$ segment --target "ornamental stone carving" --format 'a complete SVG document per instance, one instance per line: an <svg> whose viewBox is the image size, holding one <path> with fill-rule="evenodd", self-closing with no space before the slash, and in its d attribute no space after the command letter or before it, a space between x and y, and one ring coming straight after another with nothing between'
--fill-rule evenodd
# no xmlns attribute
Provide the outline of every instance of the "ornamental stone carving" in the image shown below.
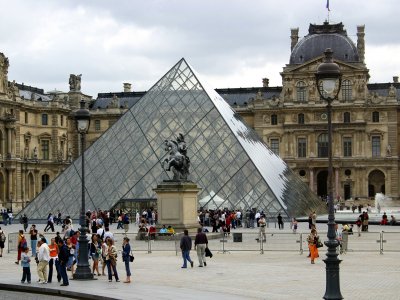
<svg viewBox="0 0 400 300"><path fill-rule="evenodd" d="M77 92L81 91L81 78L82 74L77 75L73 74L70 74L69 83L70 87L70 91L74 91Z"/></svg>

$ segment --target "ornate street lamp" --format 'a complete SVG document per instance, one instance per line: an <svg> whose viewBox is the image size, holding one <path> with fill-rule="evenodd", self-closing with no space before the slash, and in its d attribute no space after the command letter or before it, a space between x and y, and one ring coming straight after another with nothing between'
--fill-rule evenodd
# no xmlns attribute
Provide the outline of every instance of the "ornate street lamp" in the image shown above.
<svg viewBox="0 0 400 300"><path fill-rule="evenodd" d="M326 264L326 290L323 299L343 299L340 289L339 267L340 261L336 249L340 245L336 237L333 190L332 177L333 172L332 159L332 122L331 118L332 110L332 101L337 98L339 92L341 87L341 72L339 66L335 63L333 61L332 57L333 53L331 49L327 48L324 53L325 55L324 62L319 65L315 74L316 78L318 91L322 99L327 100L328 130L328 161L329 159L328 169L328 231L327 235L328 239L325 244L328 248L327 257L324 261Z"/></svg>
<svg viewBox="0 0 400 300"><path fill-rule="evenodd" d="M89 110L85 108L85 101L82 99L80 102L80 109L75 112L74 117L76 121L76 127L81 139L82 175L81 174L82 188L80 222L79 221L80 227L79 229L80 233L79 241L78 260L76 272L73 274L73 278L79 280L84 280L93 279L93 275L90 269L88 258L88 245L86 221L85 212L85 174L84 163L85 141L85 136L88 131L90 123L90 114Z"/></svg>

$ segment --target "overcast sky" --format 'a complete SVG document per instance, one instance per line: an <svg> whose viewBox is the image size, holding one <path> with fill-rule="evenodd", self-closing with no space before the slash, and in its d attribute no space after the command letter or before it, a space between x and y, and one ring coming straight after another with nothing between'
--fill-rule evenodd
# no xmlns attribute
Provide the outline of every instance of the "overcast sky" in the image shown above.
<svg viewBox="0 0 400 300"><path fill-rule="evenodd" d="M10 59L9 79L48 90L56 89L68 92L68 74L82 74L82 92L96 97L98 92L122 92L122 82L131 82L135 91L147 90L181 58L185 57L210 85L216 88L262 86L261 78L266 77L270 79L270 86L281 85L280 73L289 60L290 52L290 28L300 27L300 37L307 35L309 23L321 24L327 17L326 0L144 0L85 0L0 0L2 11L0 22L0 50ZM330 0L330 23L343 22L349 36L356 42L356 26L362 24L366 26L366 62L370 72L370 83L381 82L391 82L394 75L400 75L400 48L398 0Z"/></svg>

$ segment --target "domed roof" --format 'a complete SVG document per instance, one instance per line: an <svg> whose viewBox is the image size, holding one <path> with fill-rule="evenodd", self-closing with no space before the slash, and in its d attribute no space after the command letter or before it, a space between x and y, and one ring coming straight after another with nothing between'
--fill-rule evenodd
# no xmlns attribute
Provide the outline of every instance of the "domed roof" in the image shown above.
<svg viewBox="0 0 400 300"><path fill-rule="evenodd" d="M293 49L290 58L290 64L302 64L317 57L322 55L326 48L331 48L333 51L333 58L345 62L360 62L357 48L352 40L348 37L346 32L343 28L343 23L335 24L330 24L326 22L322 25L316 25L310 24L309 30L309 34L297 43Z"/></svg>

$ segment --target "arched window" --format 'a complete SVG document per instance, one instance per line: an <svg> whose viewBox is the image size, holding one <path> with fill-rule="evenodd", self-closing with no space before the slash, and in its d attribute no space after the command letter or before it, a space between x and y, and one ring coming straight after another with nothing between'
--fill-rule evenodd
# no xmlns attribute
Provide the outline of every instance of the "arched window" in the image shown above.
<svg viewBox="0 0 400 300"><path fill-rule="evenodd" d="M303 113L299 113L301 114L298 114L298 124L304 124L305 122L305 118Z"/></svg>
<svg viewBox="0 0 400 300"><path fill-rule="evenodd" d="M328 157L328 134L326 133L324 133L318 136L318 142L317 140L318 146L318 157Z"/></svg>
<svg viewBox="0 0 400 300"><path fill-rule="evenodd" d="M343 79L341 88L342 90L342 97L344 101L348 101L352 100L352 85L350 81L351 80L344 80Z"/></svg>
<svg viewBox="0 0 400 300"><path fill-rule="evenodd" d="M302 102L306 102L306 85L304 81L300 81L296 83L297 97L297 101Z"/></svg>
<svg viewBox="0 0 400 300"><path fill-rule="evenodd" d="M272 114L271 117L271 125L277 125L278 123L278 119L276 114Z"/></svg>
<svg viewBox="0 0 400 300"><path fill-rule="evenodd" d="M42 190L43 190L48 186L50 182L50 178L48 174L44 174L44 176L43 174L41 178Z"/></svg>
<svg viewBox="0 0 400 300"><path fill-rule="evenodd" d="M379 112L375 111L372 113L372 122L374 122L378 123L379 121Z"/></svg>
<svg viewBox="0 0 400 300"><path fill-rule="evenodd" d="M350 119L351 115L350 112L344 112L343 117L344 124L345 123L350 123L351 121L351 117Z"/></svg>

